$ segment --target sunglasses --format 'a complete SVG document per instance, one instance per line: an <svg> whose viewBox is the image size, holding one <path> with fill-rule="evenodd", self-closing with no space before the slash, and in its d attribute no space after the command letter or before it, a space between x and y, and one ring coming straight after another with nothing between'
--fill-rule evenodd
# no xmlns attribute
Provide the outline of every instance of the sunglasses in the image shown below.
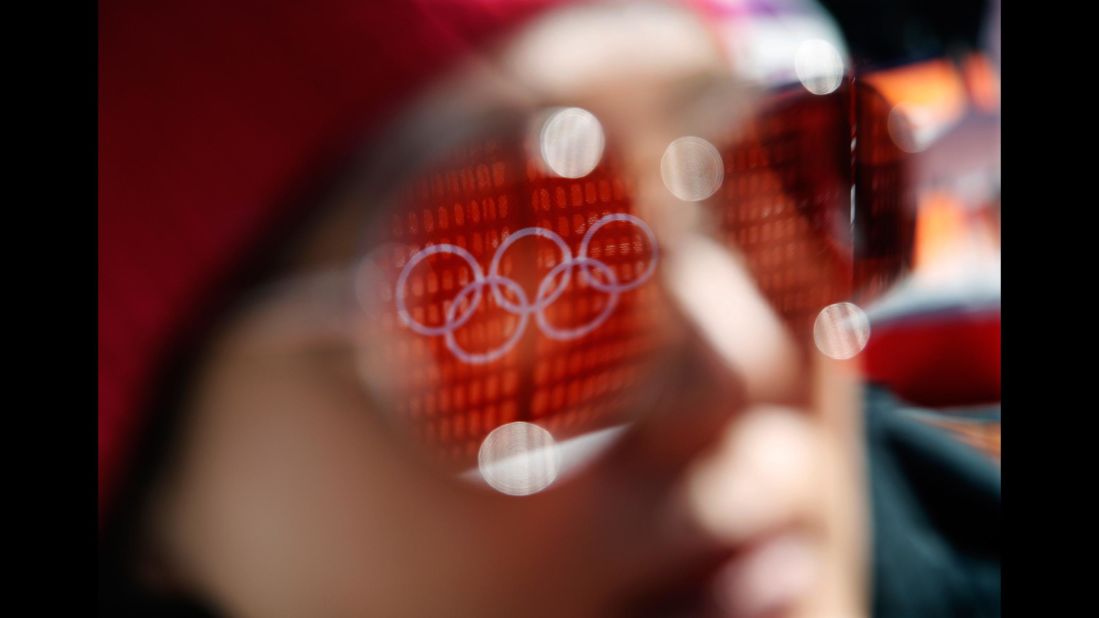
<svg viewBox="0 0 1099 618"><path fill-rule="evenodd" d="M686 388L674 366L683 363L684 335L677 306L669 296L666 265L683 241L668 241L684 225L730 251L805 354L812 349L814 322L823 309L843 302L868 303L887 289L911 264L915 210L902 151L888 125L890 106L870 85L848 79L833 91L819 96L798 85L771 91L757 101L751 114L731 114L728 125L668 140L659 159L631 156L632 135L581 105L494 109L471 119L435 107L432 119L417 114L378 149L350 195L371 208L360 242L362 258L355 277L360 373L389 420L434 460L454 473L474 471L503 493L533 493L557 476L561 448L627 426L671 390ZM523 468L520 483L494 465L506 459ZM729 283L715 272L708 284L718 289ZM736 297L718 310L736 315Z"/></svg>

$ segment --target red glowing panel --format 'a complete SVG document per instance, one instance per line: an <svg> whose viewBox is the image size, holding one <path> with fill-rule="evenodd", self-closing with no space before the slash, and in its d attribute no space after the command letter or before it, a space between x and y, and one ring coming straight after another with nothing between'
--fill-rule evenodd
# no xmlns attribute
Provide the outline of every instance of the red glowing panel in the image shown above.
<svg viewBox="0 0 1099 618"><path fill-rule="evenodd" d="M851 128L848 119L846 87L826 96L807 95L802 89L782 94L764 106L763 112L739 129L730 147L724 149L725 183L713 203L720 211L721 228L727 244L742 253L763 295L801 338L807 340L817 313L826 305L846 299L850 295L851 251L849 235L851 174L850 165Z"/></svg>
<svg viewBox="0 0 1099 618"><path fill-rule="evenodd" d="M559 439L626 421L623 411L665 346L669 312L653 275L661 254L654 234L633 210L633 180L624 174L610 143L597 167L579 179L561 178L545 172L520 131L506 132L458 147L407 185L388 217L386 241L373 252L381 301L364 320L363 331L374 360L371 371L387 390L389 406L399 423L456 469L473 466L483 437L500 425L517 420L535 421ZM719 139L723 179L716 192L702 203L716 210L719 235L744 258L761 292L807 346L816 314L827 305L877 293L902 272L911 255L903 156L883 132L888 111L869 88L846 84L830 95L815 96L798 89L776 94L753 119Z"/></svg>
<svg viewBox="0 0 1099 618"><path fill-rule="evenodd" d="M630 189L609 155L594 171L579 180L549 176L527 155L520 139L487 141L462 148L428 172L403 193L390 219L389 241L373 259L387 285L376 314L365 320L369 341L381 341L396 377L391 382L394 414L443 459L458 468L472 466L482 439L495 427L517 420L535 421L559 438L622 422L618 412L624 395L641 379L644 366L657 346L662 307L651 282L659 252L650 229L632 214Z"/></svg>

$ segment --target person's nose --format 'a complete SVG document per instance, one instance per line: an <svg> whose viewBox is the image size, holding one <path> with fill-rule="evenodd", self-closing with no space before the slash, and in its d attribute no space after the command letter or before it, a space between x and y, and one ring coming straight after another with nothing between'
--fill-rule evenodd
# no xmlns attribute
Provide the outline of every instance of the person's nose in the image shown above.
<svg viewBox="0 0 1099 618"><path fill-rule="evenodd" d="M661 287L673 309L674 345L664 352L652 382L638 385L648 393L632 424L581 485L595 492L590 511L597 520L588 524L605 533L599 548L610 548L617 574L624 582L676 580L683 573L711 567L736 544L721 538L720 519L726 517L735 522L740 494L731 496L725 491L709 491L729 475L752 477L752 466L723 456L746 413L751 415L763 404L793 404L804 396L799 356L791 336L757 290L739 258L716 243L698 236L685 245L667 247ZM784 426L772 423L761 427L766 431L744 433L741 442L763 435L770 442L778 434L785 454L805 456L809 451L795 433L788 436ZM761 487L744 483L745 490Z"/></svg>
<svg viewBox="0 0 1099 618"><path fill-rule="evenodd" d="M677 342L661 361L661 383L649 386L653 392L623 446L630 464L664 476L673 475L721 435L723 429L742 409L762 405L799 406L805 402L807 387L800 353L791 335L760 293L739 257L716 241L690 231L666 252L662 273L662 287L672 310Z"/></svg>

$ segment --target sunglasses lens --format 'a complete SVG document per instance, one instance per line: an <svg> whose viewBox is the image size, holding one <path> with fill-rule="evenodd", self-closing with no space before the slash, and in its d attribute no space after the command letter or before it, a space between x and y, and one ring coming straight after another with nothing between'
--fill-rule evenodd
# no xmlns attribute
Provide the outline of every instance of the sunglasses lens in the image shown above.
<svg viewBox="0 0 1099 618"><path fill-rule="evenodd" d="M556 478L566 445L598 431L627 424L639 414L684 339L660 276L664 247L651 211L637 208L638 173L622 164L620 149L593 114L580 108L556 108L507 128L460 142L403 184L386 213L371 226L372 245L356 283L362 311L360 330L362 374L395 422L447 468L457 472L480 468L482 478L505 493L527 492ZM904 270L912 243L896 242L906 218L902 152L883 140L887 111L869 88L846 83L820 96L799 88L774 94L753 116L710 141L689 135L670 142L657 169L671 205L702 210L714 229L704 230L742 258L757 289L806 350L812 350L814 321L825 307L874 295ZM501 458L538 478L515 480Z"/></svg>
<svg viewBox="0 0 1099 618"><path fill-rule="evenodd" d="M661 344L663 324L668 324L654 278L661 258L658 240L650 224L633 212L632 190L604 143L598 121L586 111L570 108L545 115L535 131L517 130L462 145L439 160L402 191L385 224L385 240L369 255L358 283L362 312L364 374L400 424L439 461L456 472L480 466L488 483L518 494L543 484L557 466L522 464L536 478L527 484L509 477L508 469L488 462L522 459L524 451L540 452L543 459L574 438L627 422L631 398Z"/></svg>

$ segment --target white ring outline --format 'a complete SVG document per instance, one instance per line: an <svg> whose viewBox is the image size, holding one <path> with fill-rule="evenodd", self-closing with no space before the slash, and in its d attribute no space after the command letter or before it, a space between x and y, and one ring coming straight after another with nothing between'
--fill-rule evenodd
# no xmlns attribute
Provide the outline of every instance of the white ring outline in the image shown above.
<svg viewBox="0 0 1099 618"><path fill-rule="evenodd" d="M615 290L608 292L609 298L606 306L602 312L588 324L565 330L558 329L549 323L545 316L544 308L536 311L536 320L541 330L547 337L558 340L567 340L579 338L589 333L603 324L616 307L621 293ZM585 256L579 256L571 262L565 262L557 265L544 277L539 287L539 298L547 283L552 281L557 272L563 269L570 270L574 266L589 263L593 266L603 270L613 286L617 280L613 269L604 262Z"/></svg>
<svg viewBox="0 0 1099 618"><path fill-rule="evenodd" d="M464 248L448 243L431 245L414 253L403 267L397 280L395 294L399 319L413 331L426 336L444 336L447 348L460 360L470 364L483 364L497 360L513 348L525 330L531 313L535 314L537 324L545 336L558 340L570 340L584 336L603 324L617 306L621 293L637 288L654 274L659 254L655 235L644 221L632 214L615 213L604 216L589 227L582 239L578 254L574 257L563 239L551 230L538 227L528 227L509 234L497 248L486 276L474 257ZM470 266L475 279L461 288L445 312L445 324L434 327L415 321L406 307L406 285L411 272L422 260L439 253L448 253L461 258ZM603 261L586 255L592 239L599 229L611 222L627 222L639 227L649 240L651 248L650 264L642 274L625 284L618 283L614 269ZM515 242L528 236L539 236L551 240L561 250L563 259L549 271L539 284L534 303L530 303L521 286L516 281L497 273L503 254ZM480 304L485 286L491 288L494 299L500 307L521 318L513 334L501 345L487 352L473 353L461 349L453 333L470 319ZM570 280L572 267L578 267L583 281L595 289L611 296L599 315L587 324L569 329L561 329L549 324L544 311L563 294ZM601 283L589 274L589 268L601 269L609 283ZM509 301L499 289L501 285L514 292L519 301L518 305ZM464 312L456 316L460 302L473 293L473 298ZM562 280L550 291L554 279L563 272Z"/></svg>
<svg viewBox="0 0 1099 618"><path fill-rule="evenodd" d="M655 235L646 223L636 216L625 213L616 213L607 215L590 226L582 239L578 253L578 258L589 258L587 251L594 234L602 227L609 223L618 221L631 223L643 231L649 240L651 248L651 254L650 263L645 272L637 276L633 281L622 284L613 283L609 284L602 284L588 274L587 266L580 267L581 280L598 290L609 293L613 291L620 292L630 291L638 287L650 278L655 271L658 257L658 247Z"/></svg>
<svg viewBox="0 0 1099 618"><path fill-rule="evenodd" d="M515 312L508 312L519 316L519 322L510 338L497 348L487 352L475 353L468 352L459 346L454 335L458 327L446 331L444 336L447 347L459 359L471 364L484 364L497 360L508 352L516 344L526 328L530 313L529 306L526 295L521 286L512 279L497 275L491 275L485 279L471 282L461 289L446 312L447 324L451 323L456 308L462 298L470 293L469 291L473 286L477 286L478 298L484 286L502 284L509 287L517 296L525 309Z"/></svg>
<svg viewBox="0 0 1099 618"><path fill-rule="evenodd" d="M453 324L449 321L438 327L431 327L415 321L410 315L405 302L407 280L412 270L419 262L436 253L446 253L460 257L467 262L473 271L475 282L483 281L484 275L480 266L472 255L466 250L459 246L447 243L443 243L426 247L415 253L404 266L398 278L395 295L397 305L398 315L402 322L412 330L422 335L431 336L436 336L444 334L449 330L457 329L463 325L471 318L480 301L482 288L478 287L476 300L472 301L468 310Z"/></svg>
<svg viewBox="0 0 1099 618"><path fill-rule="evenodd" d="M510 234L498 247L491 261L488 273L489 277L496 277L500 276L498 272L502 258L507 249L518 240L528 236L538 236L549 239L556 244L561 251L563 257L560 263L566 263L572 261L572 253L565 241L557 234L549 229L537 227L527 227ZM545 299L538 296L534 305L528 305L526 311L537 311L554 302L566 290L571 277L571 269L568 269L558 286L550 296ZM497 303L510 312L514 313L521 310L504 297L497 284L491 284L493 295Z"/></svg>

